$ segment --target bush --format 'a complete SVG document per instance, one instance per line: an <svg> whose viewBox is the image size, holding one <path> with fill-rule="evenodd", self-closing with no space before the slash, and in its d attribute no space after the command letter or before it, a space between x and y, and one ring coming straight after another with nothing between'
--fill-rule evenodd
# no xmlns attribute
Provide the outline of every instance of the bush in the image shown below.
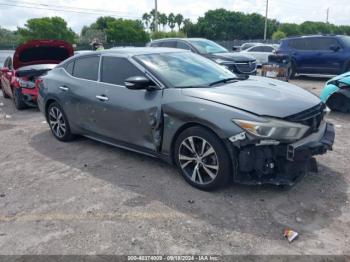
<svg viewBox="0 0 350 262"><path fill-rule="evenodd" d="M151 38L152 40L164 38L174 38L179 37L177 38L182 38L186 37L186 34L180 31L176 32L177 31L167 32L160 31L156 32L152 32L151 34Z"/></svg>
<svg viewBox="0 0 350 262"><path fill-rule="evenodd" d="M282 39L286 37L286 34L282 31L279 30L275 32L272 34L272 39L274 40L278 40Z"/></svg>

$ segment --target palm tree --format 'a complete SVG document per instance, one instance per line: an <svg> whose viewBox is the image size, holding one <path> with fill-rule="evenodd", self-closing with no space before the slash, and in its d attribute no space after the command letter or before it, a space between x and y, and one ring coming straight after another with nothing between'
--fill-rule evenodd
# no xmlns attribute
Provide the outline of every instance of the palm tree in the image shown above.
<svg viewBox="0 0 350 262"><path fill-rule="evenodd" d="M181 24L183 23L184 18L182 14L177 14L175 17L175 21L178 26L178 30L180 31Z"/></svg>
<svg viewBox="0 0 350 262"><path fill-rule="evenodd" d="M142 21L144 22L144 25L146 29L149 28L150 21L151 17L151 15L147 13L144 13L142 17Z"/></svg>
<svg viewBox="0 0 350 262"><path fill-rule="evenodd" d="M168 24L171 29L172 32L176 24L175 17L176 16L172 13L170 13L168 17Z"/></svg>
<svg viewBox="0 0 350 262"><path fill-rule="evenodd" d="M168 18L166 14L162 13L159 15L159 23L162 24L163 28L163 32L165 30L165 26L166 26L168 22Z"/></svg>

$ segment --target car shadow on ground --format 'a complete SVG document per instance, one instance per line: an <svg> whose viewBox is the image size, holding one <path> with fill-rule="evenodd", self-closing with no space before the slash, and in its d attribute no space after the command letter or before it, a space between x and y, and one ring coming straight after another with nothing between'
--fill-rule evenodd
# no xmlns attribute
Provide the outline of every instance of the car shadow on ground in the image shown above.
<svg viewBox="0 0 350 262"><path fill-rule="evenodd" d="M270 239L276 239L276 235L280 235L285 227L290 227L311 237L316 230L326 227L337 217L341 216L341 210L347 200L347 183L342 174L335 172L321 163L318 174L311 173L296 185L288 190L273 186L246 186L234 184L224 189L213 192L204 192L196 189L187 184L173 167L159 160L83 138L69 143L62 143L53 138L49 130L32 136L30 144L37 152L55 161L89 174L112 185L138 194L136 198L129 199L122 204L131 208L142 207L154 201L158 201L174 211L188 215L194 219L200 220L216 228L232 231L236 231Z"/></svg>

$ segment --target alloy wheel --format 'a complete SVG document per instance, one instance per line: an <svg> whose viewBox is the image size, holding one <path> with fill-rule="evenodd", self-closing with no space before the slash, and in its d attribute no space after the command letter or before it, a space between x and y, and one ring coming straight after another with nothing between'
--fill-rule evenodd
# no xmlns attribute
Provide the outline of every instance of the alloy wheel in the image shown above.
<svg viewBox="0 0 350 262"><path fill-rule="evenodd" d="M193 182L197 184L203 185L208 184L214 181L218 174L219 170L219 163L217 155L213 147L209 142L202 138L197 136L190 136L183 140L179 148L178 158L180 163L180 166L185 175Z"/></svg>
<svg viewBox="0 0 350 262"><path fill-rule="evenodd" d="M52 130L55 135L60 138L64 137L66 133L67 128L66 125L63 115L60 109L54 106L55 107L51 107L49 113L49 123Z"/></svg>

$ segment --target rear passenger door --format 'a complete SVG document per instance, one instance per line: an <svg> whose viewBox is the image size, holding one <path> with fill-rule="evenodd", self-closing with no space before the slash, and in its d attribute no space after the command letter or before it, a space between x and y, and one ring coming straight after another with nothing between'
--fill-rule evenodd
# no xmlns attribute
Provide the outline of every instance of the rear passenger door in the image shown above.
<svg viewBox="0 0 350 262"><path fill-rule="evenodd" d="M314 38L310 38L308 37L306 38L299 38L290 40L289 46L291 47L292 51L291 50L291 55L296 64L296 66L297 72L302 73L313 73L318 71L315 67L317 64L317 59L319 51L315 50L314 43Z"/></svg>
<svg viewBox="0 0 350 262"><path fill-rule="evenodd" d="M130 60L126 57L122 56L109 56L107 55L102 57L101 64L101 81L99 91L99 95L108 98L106 101L96 101L103 110L98 110L98 117L96 121L99 126L103 136L119 143L131 144L138 148L147 149L151 151L156 151L160 144L161 138L161 131L158 126L161 120L161 107L162 89L152 91L142 90L131 90L125 87L124 81L128 78L134 76L146 76L144 70L139 68Z"/></svg>
<svg viewBox="0 0 350 262"><path fill-rule="evenodd" d="M82 130L82 132L86 134L91 133L101 133L100 129L97 123L97 116L99 115L100 111L104 109L96 98L96 96L102 92L99 86L98 79L99 73L98 73L100 57L99 55L93 55L91 56L86 56L80 57L67 64L65 68L67 74L70 75L68 82L65 77L59 87L60 96L61 100L65 102L63 105L69 119L74 119L70 121L76 124L78 128Z"/></svg>

